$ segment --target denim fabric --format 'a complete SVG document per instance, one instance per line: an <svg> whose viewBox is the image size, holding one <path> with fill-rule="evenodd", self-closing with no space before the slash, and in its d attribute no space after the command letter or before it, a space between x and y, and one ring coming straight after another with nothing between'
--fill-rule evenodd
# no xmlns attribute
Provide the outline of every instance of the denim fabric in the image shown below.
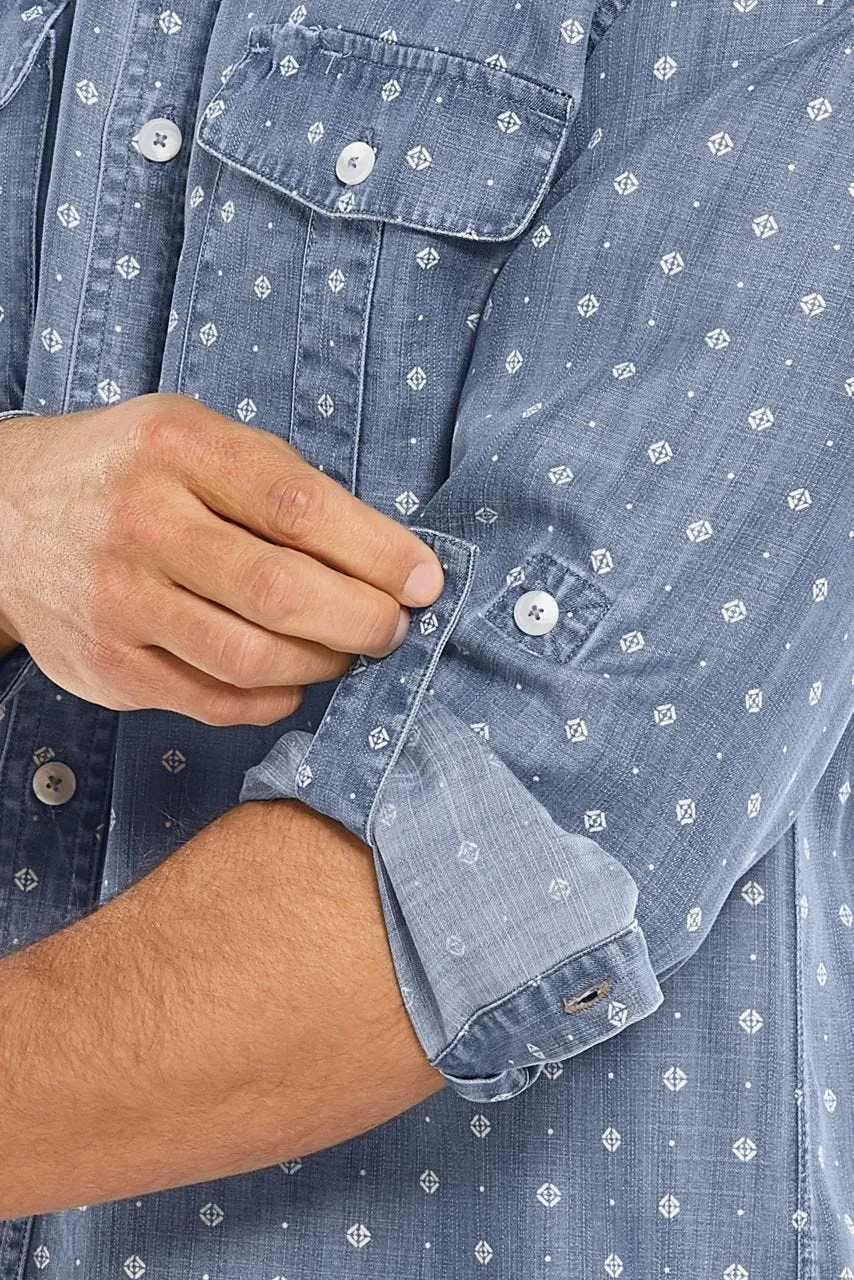
<svg viewBox="0 0 854 1280"><path fill-rule="evenodd" d="M446 564L446 589L395 653L310 690L298 712L277 726L214 729L170 713L111 713L58 690L20 649L0 662L0 939L13 949L106 900L240 799L294 796L356 832L372 849L397 974L416 1035L451 1087L394 1121L336 1148L241 1177L0 1227L0 1280L49 1276L290 1280L596 1277L850 1280L854 1272L854 835L851 816L854 493L852 291L854 5L837 0L709 0L496 4L321 0L304 5L205 0L172 10L140 0L52 0L26 8L0 0L0 184L9 248L0 261L2 406L53 415L161 389L195 395L229 417L281 435L342 485L419 532ZM159 115L179 122L185 143L174 161L154 166L131 143L142 123ZM65 806L45 807L32 791L34 769L54 759L73 768L78 788ZM519 627L515 602L533 589L556 601L558 625L539 636ZM353 139L377 149L373 174L353 187L335 179L335 157Z"/></svg>

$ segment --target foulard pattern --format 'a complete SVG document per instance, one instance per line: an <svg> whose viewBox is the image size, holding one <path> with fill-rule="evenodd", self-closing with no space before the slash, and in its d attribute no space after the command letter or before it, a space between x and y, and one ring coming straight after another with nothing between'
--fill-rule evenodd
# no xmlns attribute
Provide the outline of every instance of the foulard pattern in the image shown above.
<svg viewBox="0 0 854 1280"><path fill-rule="evenodd" d="M444 561L447 587L395 653L312 690L292 718L268 728L215 729L162 712L111 713L63 693L18 649L0 667L0 938L8 951L104 902L240 799L292 796L342 822L371 845L398 979L417 1036L450 1087L397 1119L336 1148L232 1179L0 1226L0 1278L71 1280L550 1280L852 1280L854 1276L854 662L854 296L854 5L838 0L436 0L236 4L236 0L46 0L28 7L0 0L0 410L60 414L160 389L197 397L231 418L278 434L359 497L416 529Z"/></svg>

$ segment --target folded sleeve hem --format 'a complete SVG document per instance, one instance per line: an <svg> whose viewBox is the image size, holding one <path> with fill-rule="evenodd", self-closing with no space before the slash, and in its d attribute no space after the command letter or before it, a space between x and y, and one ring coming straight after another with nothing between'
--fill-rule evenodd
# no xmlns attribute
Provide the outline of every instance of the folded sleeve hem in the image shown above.
<svg viewBox="0 0 854 1280"><path fill-rule="evenodd" d="M410 627L405 643L383 659L371 659L361 654L335 690L322 719L294 773L295 795L312 808L340 822L369 845L373 843L372 832L376 807L385 778L394 766L407 739L444 648L457 623L472 586L477 548L467 540L432 529L411 526L412 531L432 548L445 569L445 589L437 601L424 609L410 609Z"/></svg>
<svg viewBox="0 0 854 1280"><path fill-rule="evenodd" d="M431 1063L461 1095L474 1101L491 1102L507 1100L526 1090L544 1071L555 1074L553 1065L613 1036L658 1008L664 997L649 957L644 935L636 919L629 927L580 954L575 954L473 1015Z"/></svg>

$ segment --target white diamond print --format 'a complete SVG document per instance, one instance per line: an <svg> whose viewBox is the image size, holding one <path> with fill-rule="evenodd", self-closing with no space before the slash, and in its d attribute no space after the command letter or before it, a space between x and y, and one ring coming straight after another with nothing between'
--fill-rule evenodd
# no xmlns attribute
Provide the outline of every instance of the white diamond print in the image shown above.
<svg viewBox="0 0 854 1280"><path fill-rule="evenodd" d="M521 122L519 117L514 111L505 111L500 114L497 119L498 126L501 131L508 134L517 132L521 126Z"/></svg>
<svg viewBox="0 0 854 1280"><path fill-rule="evenodd" d="M560 29L563 39L570 44L577 44L584 38L585 32L585 28L579 19L575 18L569 18L561 23Z"/></svg>
<svg viewBox="0 0 854 1280"><path fill-rule="evenodd" d="M363 1248L371 1241L371 1234L367 1227L361 1223L355 1223L348 1228L346 1232L346 1237L350 1244L355 1248Z"/></svg>
<svg viewBox="0 0 854 1280"><path fill-rule="evenodd" d="M424 171L432 164L432 158L427 148L422 145L418 145L411 148L406 154L406 161L411 168L416 171Z"/></svg>
<svg viewBox="0 0 854 1280"><path fill-rule="evenodd" d="M734 145L731 137L726 131L720 131L710 136L707 142L707 146L714 156L724 156L732 151Z"/></svg>
<svg viewBox="0 0 854 1280"><path fill-rule="evenodd" d="M160 13L158 20L158 25L163 32L168 35L174 35L180 32L183 24L181 18L175 11L170 9Z"/></svg>
<svg viewBox="0 0 854 1280"><path fill-rule="evenodd" d="M83 79L76 83L75 88L76 93L81 102L88 106L95 105L99 99L98 90L91 80Z"/></svg>

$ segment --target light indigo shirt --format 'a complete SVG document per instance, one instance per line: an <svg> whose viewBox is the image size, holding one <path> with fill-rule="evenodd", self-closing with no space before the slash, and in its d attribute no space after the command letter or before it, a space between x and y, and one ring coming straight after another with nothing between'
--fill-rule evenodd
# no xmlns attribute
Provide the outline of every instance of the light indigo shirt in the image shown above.
<svg viewBox="0 0 854 1280"><path fill-rule="evenodd" d="M447 586L395 653L309 692L299 711L278 726L216 729L164 712L112 713L62 692L18 649L2 664L0 839L3 946L19 947L117 893L239 799L290 796L337 819L371 845L397 974L418 1039L451 1086L399 1118L335 1148L232 1179L3 1226L0 1277L156 1280L599 1280L852 1280L854 1268L854 862L852 737L854 5L837 0L521 0L309 0L308 4L115 0L0 1L0 405L55 415L162 389L198 397L228 417L277 433L360 498L416 529L444 561ZM340 152L355 142L358 183L338 177Z"/></svg>

